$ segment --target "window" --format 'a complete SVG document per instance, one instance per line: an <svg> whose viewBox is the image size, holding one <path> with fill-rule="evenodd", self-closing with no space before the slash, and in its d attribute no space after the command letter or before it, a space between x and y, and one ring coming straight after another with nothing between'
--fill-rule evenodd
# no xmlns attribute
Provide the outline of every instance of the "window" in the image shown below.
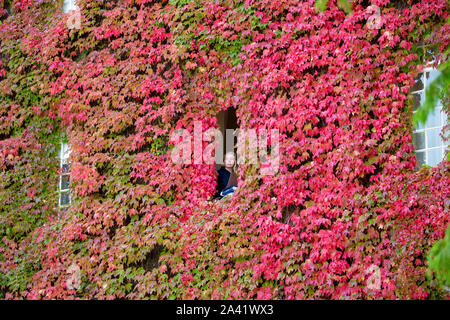
<svg viewBox="0 0 450 320"><path fill-rule="evenodd" d="M439 164L445 156L445 152L448 142L444 142L440 135L442 129L448 122L447 116L443 110L441 101L439 101L433 113L428 115L427 123L423 124L419 124L413 133L413 141L416 152L416 157L420 165L426 164L430 166L435 166ZM439 74L438 70L431 68L426 68L417 76L415 85L412 87L411 92L413 99L413 113L424 102L425 96L425 90L428 84L436 78Z"/></svg>
<svg viewBox="0 0 450 320"><path fill-rule="evenodd" d="M236 112L235 108L230 107L226 110L221 111L216 115L218 128L222 135L223 139L221 149L223 151L216 154L216 169L219 170L223 161L223 156L228 152L232 151L236 153L236 146L237 138L236 129L239 129ZM233 130L233 135L229 134L227 136L227 130L229 129ZM227 139L231 139L234 141L227 141Z"/></svg>
<svg viewBox="0 0 450 320"><path fill-rule="evenodd" d="M69 161L70 151L69 147L67 143L61 142L60 159L60 166L61 172L59 182L59 207L66 207L71 204L70 193L70 163Z"/></svg>
<svg viewBox="0 0 450 320"><path fill-rule="evenodd" d="M72 10L76 10L77 9L76 0L64 0L63 7L64 14L65 13L67 13Z"/></svg>

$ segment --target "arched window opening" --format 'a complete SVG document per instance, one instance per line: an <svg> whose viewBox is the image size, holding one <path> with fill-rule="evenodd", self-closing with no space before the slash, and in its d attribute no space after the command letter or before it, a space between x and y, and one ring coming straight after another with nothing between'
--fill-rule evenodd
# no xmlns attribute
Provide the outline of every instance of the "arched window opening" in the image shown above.
<svg viewBox="0 0 450 320"><path fill-rule="evenodd" d="M223 163L223 159L220 159L228 152L232 152L236 153L236 148L237 138L236 129L239 128L237 120L236 109L232 108L227 108L229 109L220 111L217 115L217 122L218 128L222 134L223 140L222 148L223 152L222 154L216 154L216 169L219 169ZM233 130L233 134L229 131L229 135L226 130Z"/></svg>
<svg viewBox="0 0 450 320"><path fill-rule="evenodd" d="M236 109L230 107L229 109L220 111L217 116L217 124L223 138L222 145L219 145L220 152L216 152L216 168L218 173L216 193L214 197L216 199L220 199L231 196L237 187L236 163L237 161L236 154L238 123L236 113Z"/></svg>

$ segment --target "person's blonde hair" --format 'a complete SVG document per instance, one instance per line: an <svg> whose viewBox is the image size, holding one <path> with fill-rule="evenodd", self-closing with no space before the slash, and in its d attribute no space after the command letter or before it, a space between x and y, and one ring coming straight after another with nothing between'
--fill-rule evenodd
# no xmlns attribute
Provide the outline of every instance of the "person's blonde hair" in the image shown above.
<svg viewBox="0 0 450 320"><path fill-rule="evenodd" d="M232 166L234 172L236 173L237 165L237 159L235 154L234 151L229 151L225 153L223 158L224 166L225 164L225 159L228 154L232 154L234 158L234 163L233 168Z"/></svg>

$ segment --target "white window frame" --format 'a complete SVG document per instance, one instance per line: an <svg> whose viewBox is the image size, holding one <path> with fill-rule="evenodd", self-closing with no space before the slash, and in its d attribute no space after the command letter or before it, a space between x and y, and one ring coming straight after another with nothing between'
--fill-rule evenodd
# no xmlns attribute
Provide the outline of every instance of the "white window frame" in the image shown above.
<svg viewBox="0 0 450 320"><path fill-rule="evenodd" d="M69 159L71 151L69 146L68 143L62 142L61 141L60 150L60 170L58 192L58 204L60 208L65 208L71 205L70 180L70 164ZM62 195L63 193L67 193L69 198L69 203L65 204L61 204ZM63 176L69 176L69 185L68 187L63 189ZM69 164L69 168L67 172L63 172L63 166L67 164Z"/></svg>
<svg viewBox="0 0 450 320"><path fill-rule="evenodd" d="M419 161L420 167L424 164L431 166L434 165L438 165L444 159L445 155L445 151L449 144L442 140L440 145L432 147L429 147L428 134L429 131L439 129L441 133L443 128L448 122L447 117L443 111L443 106L440 99L435 107L434 112L439 112L441 125L432 127L427 127L427 124L420 124L418 128L413 128L413 144L414 142L414 136L419 133L424 133L424 148L416 149L415 143L414 146L416 155L416 159ZM420 105L424 102L425 98L425 92L428 86L428 80L426 76L427 72L432 72L438 70L432 67L426 67L419 73L416 82L423 78L423 88L418 90L412 91L410 93L413 98L415 93L421 95ZM430 164L428 157L428 152L434 150L441 150L441 160L436 164ZM423 153L423 163L420 162L417 156L418 153ZM413 102L413 114L417 111L414 108L414 99Z"/></svg>
<svg viewBox="0 0 450 320"><path fill-rule="evenodd" d="M76 10L78 7L76 3L76 0L64 0L63 5L63 12L66 13L67 13L73 10Z"/></svg>

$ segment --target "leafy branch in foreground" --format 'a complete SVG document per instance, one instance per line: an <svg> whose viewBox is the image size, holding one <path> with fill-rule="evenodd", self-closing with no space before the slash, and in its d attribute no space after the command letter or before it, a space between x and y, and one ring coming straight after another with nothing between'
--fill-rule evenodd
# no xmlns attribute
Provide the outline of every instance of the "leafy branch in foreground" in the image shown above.
<svg viewBox="0 0 450 320"><path fill-rule="evenodd" d="M450 225L449 225L446 232L444 239L438 241L434 244L429 253L428 257L429 273L434 272L437 280L442 284L447 291L450 291Z"/></svg>
<svg viewBox="0 0 450 320"><path fill-rule="evenodd" d="M448 60L447 62L443 63L438 67L439 75L429 84L425 90L425 101L416 111L413 116L413 123L416 128L419 123L425 124L429 115L434 111L436 105L439 98L447 97L450 83L450 65Z"/></svg>

